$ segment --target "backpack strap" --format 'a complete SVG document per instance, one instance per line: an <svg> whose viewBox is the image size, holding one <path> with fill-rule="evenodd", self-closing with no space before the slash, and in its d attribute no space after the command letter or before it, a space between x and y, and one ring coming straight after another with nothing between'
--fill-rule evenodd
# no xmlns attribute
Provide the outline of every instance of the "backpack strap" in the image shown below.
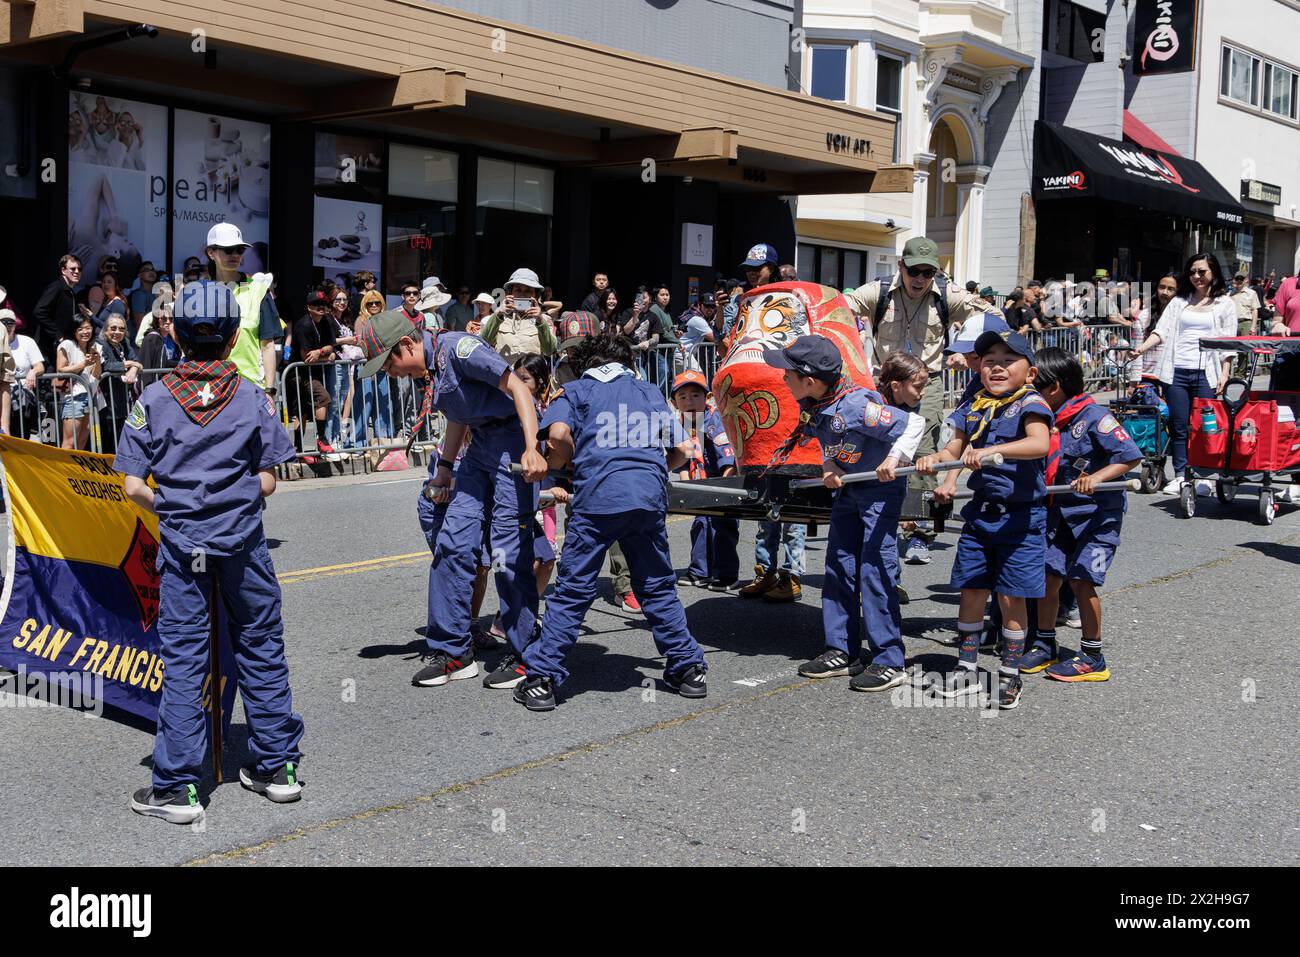
<svg viewBox="0 0 1300 957"><path fill-rule="evenodd" d="M936 305L941 322L943 331L944 349L950 344L950 317L948 299L948 281L946 276L937 276L935 282L935 290L938 297Z"/></svg>
<svg viewBox="0 0 1300 957"><path fill-rule="evenodd" d="M874 312L872 327L874 331L885 314L889 305L890 291L884 278L877 280L878 292L877 300Z"/></svg>

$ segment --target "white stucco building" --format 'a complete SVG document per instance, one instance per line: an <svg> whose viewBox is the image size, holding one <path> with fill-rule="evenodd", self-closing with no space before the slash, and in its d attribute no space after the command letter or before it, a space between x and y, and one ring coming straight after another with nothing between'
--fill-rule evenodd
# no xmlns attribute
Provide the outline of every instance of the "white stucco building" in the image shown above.
<svg viewBox="0 0 1300 957"><path fill-rule="evenodd" d="M848 287L894 272L897 250L913 235L927 235L939 243L945 270L957 280L981 279L984 270L986 185L993 159L1000 147L988 137L989 114L1007 86L1033 68L1034 56L1005 44L1004 37L1011 28L1010 0L807 0L802 8L806 45L801 85L813 95L892 113L899 117L893 159L914 165L912 193L835 194L799 197L797 226L800 277Z"/></svg>

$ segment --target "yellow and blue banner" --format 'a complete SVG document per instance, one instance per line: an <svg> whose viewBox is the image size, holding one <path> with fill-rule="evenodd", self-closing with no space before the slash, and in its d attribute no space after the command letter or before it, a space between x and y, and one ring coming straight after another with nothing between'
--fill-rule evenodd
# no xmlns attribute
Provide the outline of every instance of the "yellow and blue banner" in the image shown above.
<svg viewBox="0 0 1300 957"><path fill-rule="evenodd" d="M160 597L158 566L159 532L157 517L126 498L122 474L112 469L112 456L58 448L0 435L0 451L10 512L10 531L3 592L0 596L0 667L46 678L52 685L75 676L101 687L107 714L116 709L155 725L165 669L157 627ZM236 685L228 636L221 628L222 716L229 723ZM205 684L205 711L211 709Z"/></svg>

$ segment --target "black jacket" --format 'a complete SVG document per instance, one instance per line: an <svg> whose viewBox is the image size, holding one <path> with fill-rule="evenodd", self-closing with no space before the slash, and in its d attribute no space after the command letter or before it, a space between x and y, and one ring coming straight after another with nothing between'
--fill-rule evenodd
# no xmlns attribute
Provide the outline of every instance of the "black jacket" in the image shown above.
<svg viewBox="0 0 1300 957"><path fill-rule="evenodd" d="M77 314L74 293L61 276L45 288L32 312L36 326L34 337L47 363L47 367L53 369L56 347L61 340L74 338Z"/></svg>

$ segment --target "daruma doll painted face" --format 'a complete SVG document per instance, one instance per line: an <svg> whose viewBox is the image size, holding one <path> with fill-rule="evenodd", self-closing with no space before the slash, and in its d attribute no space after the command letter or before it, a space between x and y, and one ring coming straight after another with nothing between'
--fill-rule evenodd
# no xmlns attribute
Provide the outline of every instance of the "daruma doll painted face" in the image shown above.
<svg viewBox="0 0 1300 957"><path fill-rule="evenodd" d="M830 287L808 282L782 282L755 288L741 297L729 351L714 376L713 392L741 471L765 469L799 421L799 405L783 382L781 371L762 360L764 350L784 348L802 335L817 334L833 341L843 357L843 373L859 386L875 388L855 316L840 292ZM820 466L822 459L818 443L812 439L792 452L781 470L796 466Z"/></svg>

